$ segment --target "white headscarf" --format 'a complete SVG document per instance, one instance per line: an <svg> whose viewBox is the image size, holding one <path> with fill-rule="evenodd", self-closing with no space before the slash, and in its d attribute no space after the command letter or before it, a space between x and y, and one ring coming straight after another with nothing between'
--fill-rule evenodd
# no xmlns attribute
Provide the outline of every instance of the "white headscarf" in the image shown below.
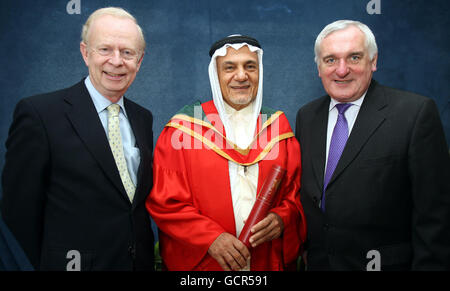
<svg viewBox="0 0 450 291"><path fill-rule="evenodd" d="M254 101L252 120L250 126L251 132L254 133L262 104L263 80L263 66L262 59L263 51L262 49L248 44L244 42L245 43L226 44L215 51L212 57L208 68L210 81L214 104L218 112L220 118L224 126L227 137L229 139L236 144L230 123L227 116L224 105L224 100L222 94L218 77L216 60L218 56L225 56L227 53L227 48L231 47L236 50L238 50L245 45L248 47L251 52L256 52L258 57L259 67L259 79L257 96ZM245 142L245 148L248 147L253 139L252 135L249 140Z"/></svg>

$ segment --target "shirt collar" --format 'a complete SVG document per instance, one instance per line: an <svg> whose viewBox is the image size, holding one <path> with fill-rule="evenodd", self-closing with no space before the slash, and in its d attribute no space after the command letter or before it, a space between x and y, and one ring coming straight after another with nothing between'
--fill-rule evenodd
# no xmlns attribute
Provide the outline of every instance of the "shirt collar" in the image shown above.
<svg viewBox="0 0 450 291"><path fill-rule="evenodd" d="M100 94L97 90L93 85L90 79L89 75L85 80L85 84L87 88L93 102L96 109L97 113L99 113L106 109L108 106L112 104L112 102ZM120 105L121 110L127 118L128 118L125 110L123 96L122 96L116 104Z"/></svg>
<svg viewBox="0 0 450 291"><path fill-rule="evenodd" d="M361 107L362 104L364 100L365 96L367 92L367 90L361 97L354 101L348 103L355 105L359 107ZM331 101L329 107L329 111L331 111L336 105L337 104L342 103L344 102L340 102L330 97Z"/></svg>
<svg viewBox="0 0 450 291"><path fill-rule="evenodd" d="M226 114L229 116L250 116L251 118L253 111L254 101L252 101L249 105L245 107L240 110L237 110L235 109L225 102L224 101L224 106Z"/></svg>

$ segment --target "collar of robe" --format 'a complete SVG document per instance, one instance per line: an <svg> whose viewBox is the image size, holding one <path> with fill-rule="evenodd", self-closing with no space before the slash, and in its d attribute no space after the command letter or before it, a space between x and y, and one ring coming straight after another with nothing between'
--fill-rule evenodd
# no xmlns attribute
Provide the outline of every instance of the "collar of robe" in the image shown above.
<svg viewBox="0 0 450 291"><path fill-rule="evenodd" d="M276 158L270 156L271 152L280 141L294 136L286 117L282 111L276 111L266 107L263 107L258 117L254 138L248 147L244 149L240 148L226 137L223 125L218 117L217 111L212 100L202 104L199 102L186 106L175 115L171 119L166 125L166 127L172 127L177 130L173 133L179 135L173 139L181 142L183 147L193 149L197 149L199 144L204 148L212 150L224 158L243 166L248 166L256 163L266 158ZM198 140L196 144L194 140Z"/></svg>

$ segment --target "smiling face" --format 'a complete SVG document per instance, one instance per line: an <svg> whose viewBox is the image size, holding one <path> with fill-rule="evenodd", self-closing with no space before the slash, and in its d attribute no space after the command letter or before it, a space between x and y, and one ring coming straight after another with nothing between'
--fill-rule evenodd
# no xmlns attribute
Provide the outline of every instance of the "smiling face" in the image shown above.
<svg viewBox="0 0 450 291"><path fill-rule="evenodd" d="M350 102L359 99L369 87L373 72L376 71L377 55L375 55L371 61L365 43L365 35L361 30L354 26L350 26L345 29L333 32L323 39L320 49L318 69L324 88L330 97L340 102Z"/></svg>
<svg viewBox="0 0 450 291"><path fill-rule="evenodd" d="M259 66L257 52L251 52L247 46L243 46L238 50L228 47L226 55L217 57L217 67L218 77L223 98L230 106L237 110L244 108L252 102L256 97L258 91L259 75Z"/></svg>
<svg viewBox="0 0 450 291"><path fill-rule="evenodd" d="M136 24L130 19L108 15L104 15L94 20L89 31L87 44L81 42L80 49L84 60L89 69L90 80L99 93L113 102L116 102L127 90L134 80L142 62L143 54L140 50L140 36ZM130 58L129 53L136 55Z"/></svg>

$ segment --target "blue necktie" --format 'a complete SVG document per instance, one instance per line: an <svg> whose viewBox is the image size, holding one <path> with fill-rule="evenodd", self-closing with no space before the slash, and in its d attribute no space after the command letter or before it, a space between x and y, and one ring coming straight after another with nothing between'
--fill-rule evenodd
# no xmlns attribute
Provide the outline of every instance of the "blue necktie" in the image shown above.
<svg viewBox="0 0 450 291"><path fill-rule="evenodd" d="M323 192L321 203L321 207L322 211L325 211L325 194L327 186L331 178L340 158L343 151L348 138L348 125L344 113L352 104L348 103L343 103L335 105L338 111L338 116L337 121L332 134L329 151L328 158L327 166L325 174Z"/></svg>

